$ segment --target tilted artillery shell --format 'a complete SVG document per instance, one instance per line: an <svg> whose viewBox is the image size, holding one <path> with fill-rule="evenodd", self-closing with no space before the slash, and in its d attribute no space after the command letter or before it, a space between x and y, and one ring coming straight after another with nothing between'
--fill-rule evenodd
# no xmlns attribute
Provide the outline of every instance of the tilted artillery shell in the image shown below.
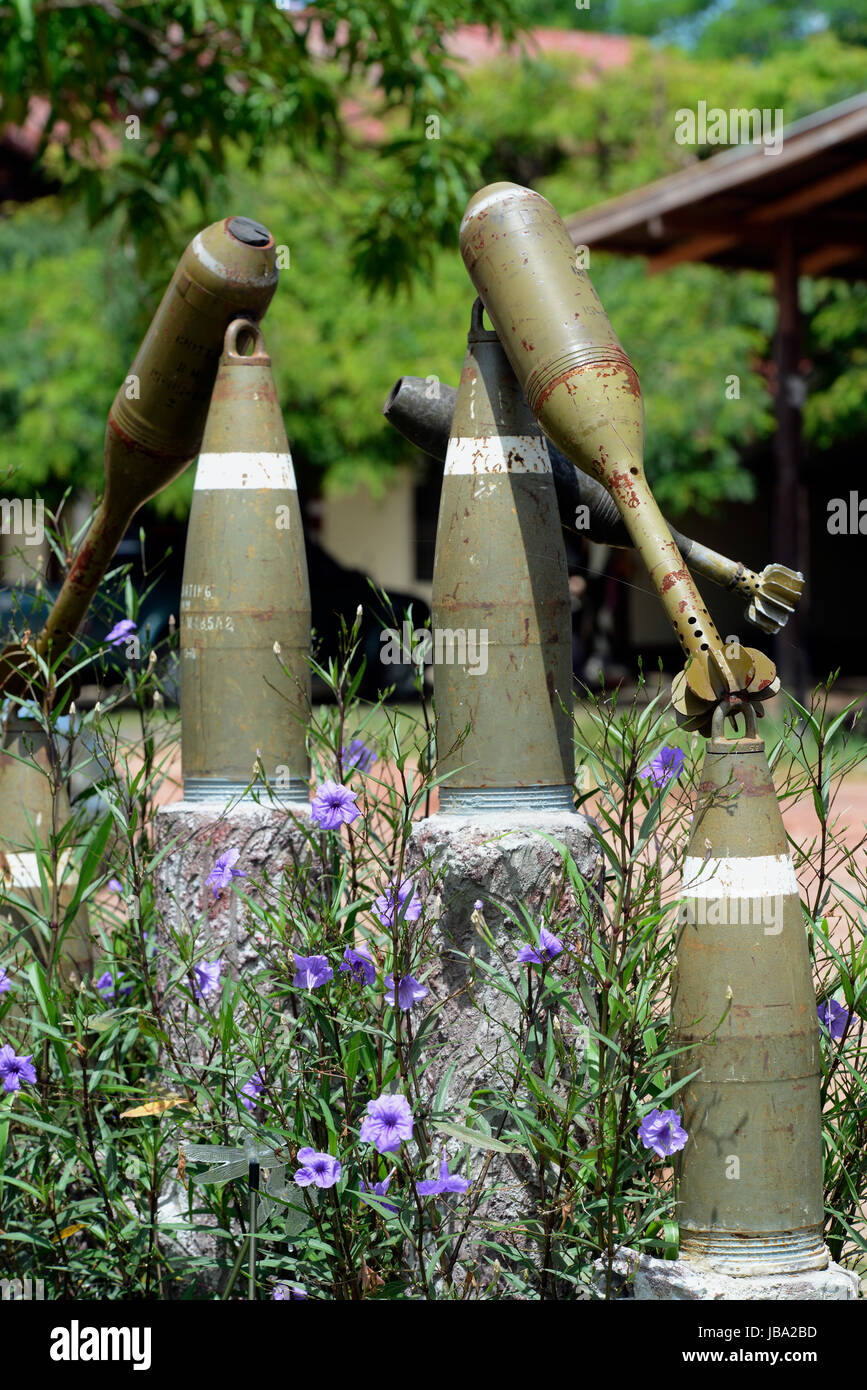
<svg viewBox="0 0 867 1390"><path fill-rule="evenodd" d="M736 656L723 655L723 643L651 492L643 468L644 413L638 378L583 267L576 264L576 251L563 220L549 202L531 190L504 181L482 189L470 200L461 225L460 242L464 263L495 327L530 407L550 439L580 468L601 482L614 498L688 661L684 674L687 687L704 708L728 692L744 690L755 680L753 695L770 686L774 670L758 673L751 651L742 647Z"/></svg>
<svg viewBox="0 0 867 1390"><path fill-rule="evenodd" d="M482 329L480 305L475 306L445 464L436 543L433 590L434 689L437 719L438 773L451 772L440 792L441 810L453 812L521 806L572 808L571 633L568 581L547 444L525 403L497 336Z"/></svg>
<svg viewBox="0 0 867 1390"><path fill-rule="evenodd" d="M673 1045L689 1047L675 1059L675 1078L700 1070L675 1097L689 1141L679 1156L680 1255L706 1260L728 1274L791 1273L828 1264L823 1239L823 1213L819 1035L808 948L794 870L762 739L754 738L754 724L750 736L732 741L715 737L708 743L684 870L673 1001Z"/></svg>
<svg viewBox="0 0 867 1390"><path fill-rule="evenodd" d="M237 319L228 329L198 464L186 544L180 620L181 663L182 761L185 799L226 801L241 794L254 779L254 765L260 762L272 791L283 800L308 800L306 729L310 703L310 599L303 532L293 465L268 356L257 325ZM245 356L239 349L245 336L255 339L255 351Z"/></svg>
<svg viewBox="0 0 867 1390"><path fill-rule="evenodd" d="M233 319L241 315L257 320L263 316L277 287L278 272L273 238L266 228L246 218L227 218L198 232L184 252L109 413L105 442L106 487L100 506L39 639L39 652L58 656L70 643L136 509L182 472L199 451L226 328Z"/></svg>

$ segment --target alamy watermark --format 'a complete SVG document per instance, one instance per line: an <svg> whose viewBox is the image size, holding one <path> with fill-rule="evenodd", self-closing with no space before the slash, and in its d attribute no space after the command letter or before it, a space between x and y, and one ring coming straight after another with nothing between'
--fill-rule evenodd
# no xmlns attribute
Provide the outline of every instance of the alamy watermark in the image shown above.
<svg viewBox="0 0 867 1390"><path fill-rule="evenodd" d="M779 935L783 928L785 897L779 894L737 897L720 895L721 896L690 896L678 907L677 924L734 926L741 925L761 927L764 935L773 936ZM704 886L709 892L712 888L713 880L709 879ZM690 886L686 883L684 890L688 895Z"/></svg>
<svg viewBox="0 0 867 1390"><path fill-rule="evenodd" d="M782 108L734 108L727 110L716 107L708 108L707 102L699 100L696 110L681 107L675 111L675 141L682 145L722 145L753 144L762 145L766 155L773 156L781 154L784 136Z"/></svg>
<svg viewBox="0 0 867 1390"><path fill-rule="evenodd" d="M380 636L382 647L379 660L385 665L415 665L428 664L465 666L469 675L482 675L487 672L488 629L413 629L408 621L404 621L400 632L392 628L383 629Z"/></svg>
<svg viewBox="0 0 867 1390"><path fill-rule="evenodd" d="M32 1281L28 1275L23 1280L19 1278L12 1279L0 1278L0 1301L43 1301L45 1297L43 1278Z"/></svg>
<svg viewBox="0 0 867 1390"><path fill-rule="evenodd" d="M45 536L44 521L44 503L43 499L0 498L0 534L18 536L22 537L25 545L42 545Z"/></svg>

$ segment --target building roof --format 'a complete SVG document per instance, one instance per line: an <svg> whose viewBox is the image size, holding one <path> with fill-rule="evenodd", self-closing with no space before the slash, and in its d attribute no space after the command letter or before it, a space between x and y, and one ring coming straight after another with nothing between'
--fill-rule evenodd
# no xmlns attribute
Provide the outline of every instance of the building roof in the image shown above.
<svg viewBox="0 0 867 1390"><path fill-rule="evenodd" d="M867 92L784 127L780 148L774 153L771 137L773 113L769 113L766 148L762 143L738 144L706 159L697 159L683 170L566 219L574 243L595 249L648 256L651 273L688 261L703 261L730 268L773 269L780 224L792 224L800 273L855 279L867 278ZM704 110L708 129L714 115Z"/></svg>

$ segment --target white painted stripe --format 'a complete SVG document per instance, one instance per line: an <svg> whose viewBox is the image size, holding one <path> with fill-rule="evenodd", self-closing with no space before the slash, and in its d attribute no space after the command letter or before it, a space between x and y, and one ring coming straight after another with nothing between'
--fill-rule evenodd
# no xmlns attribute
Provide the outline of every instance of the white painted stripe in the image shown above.
<svg viewBox="0 0 867 1390"><path fill-rule="evenodd" d="M751 898L798 894L798 886L790 855L783 854L772 856L710 858L706 860L690 856L684 860L682 892L688 896L700 898Z"/></svg>
<svg viewBox="0 0 867 1390"><path fill-rule="evenodd" d="M3 856L5 864L0 870L0 887L5 886L12 889L27 889L38 888L41 882L39 874L38 858L35 852L7 853ZM58 874L62 875L66 871L70 857L69 850L64 850L58 857ZM46 864L46 878L50 884L50 865Z"/></svg>
<svg viewBox="0 0 867 1390"><path fill-rule="evenodd" d="M204 267L216 275L222 283L226 277L226 266L211 254L204 245L201 231L194 238L192 244L192 250ZM250 273L249 268L245 267L244 274L245 281L251 285L259 287L264 287L275 283L273 270L265 272L259 275ZM267 252L267 247L257 248Z"/></svg>
<svg viewBox="0 0 867 1390"><path fill-rule="evenodd" d="M200 455L195 480L195 490L248 490L267 489L296 491L297 487L291 453L228 452L224 453L204 453Z"/></svg>
<svg viewBox="0 0 867 1390"><path fill-rule="evenodd" d="M491 435L484 438L450 437L445 464L445 474L474 475L489 473L521 473L550 474L552 470L546 442L541 436L507 436Z"/></svg>

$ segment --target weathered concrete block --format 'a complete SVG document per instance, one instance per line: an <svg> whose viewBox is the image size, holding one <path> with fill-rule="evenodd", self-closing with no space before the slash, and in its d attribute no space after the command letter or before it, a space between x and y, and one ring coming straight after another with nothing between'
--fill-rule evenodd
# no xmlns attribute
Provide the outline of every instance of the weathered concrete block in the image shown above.
<svg viewBox="0 0 867 1390"><path fill-rule="evenodd" d="M659 1259L623 1246L617 1253L614 1262L612 1289L616 1298L631 1298L642 1301L844 1301L858 1299L860 1281L856 1274L829 1260L827 1268L786 1275L754 1275L738 1277L722 1274L703 1262L681 1259L671 1261ZM603 1295L605 1284L605 1260L598 1260L595 1265L596 1275L593 1286Z"/></svg>
<svg viewBox="0 0 867 1390"><path fill-rule="evenodd" d="M519 1007L455 952L486 960L496 955L513 984L525 992L528 967L515 960L524 939L506 913L526 902L538 924L550 904L549 930L566 937L573 950L558 957L550 969L560 977L574 980L573 1004L583 1017L578 994L585 923L563 869L563 857L547 835L567 848L583 878L600 890L603 863L587 818L567 810L432 816L415 826L407 851L406 870L416 881L434 934L440 964L427 976L431 1007L441 1005L435 1030L426 1053L421 1088L430 1105L445 1074L454 1065L443 1106L458 1118L475 1091L490 1085L506 1091L516 1066L507 1030L518 1031ZM477 1181L487 1160L483 1191L498 1187L480 1200L462 1250L462 1262L477 1262L477 1278L486 1283L495 1257L481 1246L485 1225L539 1216L540 1191L535 1157L472 1151L469 1178ZM577 1063L584 1054L581 1029L564 1014L560 1020L563 1036ZM496 947L494 953L472 923L473 902L482 899L484 919ZM495 1125L502 1112L480 1099L473 1108ZM521 1243L536 1266L541 1255L529 1237Z"/></svg>
<svg viewBox="0 0 867 1390"><path fill-rule="evenodd" d="M155 882L158 945L164 948L171 928L192 927L204 916L198 940L207 939L206 962L221 959L220 989L226 977L254 976L265 969L261 926L238 890L253 899L276 902L278 886L286 869L304 867L315 874L316 867L304 827L309 824L309 808L305 803L280 805L241 802L228 809L220 804L181 801L159 809L155 827L155 848L158 853L174 844L156 869ZM160 948L157 957L157 985L164 998L164 1020L181 1073L194 1070L203 1059L201 1045L190 1023L190 1006L178 995L165 997L168 975L166 951ZM163 1237L177 1257L217 1259L226 1246L210 1233L211 1219L202 1217L195 1232L178 1231ZM187 1192L172 1178L160 1194L160 1221L184 1223L187 1219ZM240 851L234 867L246 875L223 887L216 898L207 880L220 856L231 848ZM198 1269L193 1279L199 1297L212 1297L224 1278L215 1266ZM219 994L215 991L201 1002L204 1007Z"/></svg>

